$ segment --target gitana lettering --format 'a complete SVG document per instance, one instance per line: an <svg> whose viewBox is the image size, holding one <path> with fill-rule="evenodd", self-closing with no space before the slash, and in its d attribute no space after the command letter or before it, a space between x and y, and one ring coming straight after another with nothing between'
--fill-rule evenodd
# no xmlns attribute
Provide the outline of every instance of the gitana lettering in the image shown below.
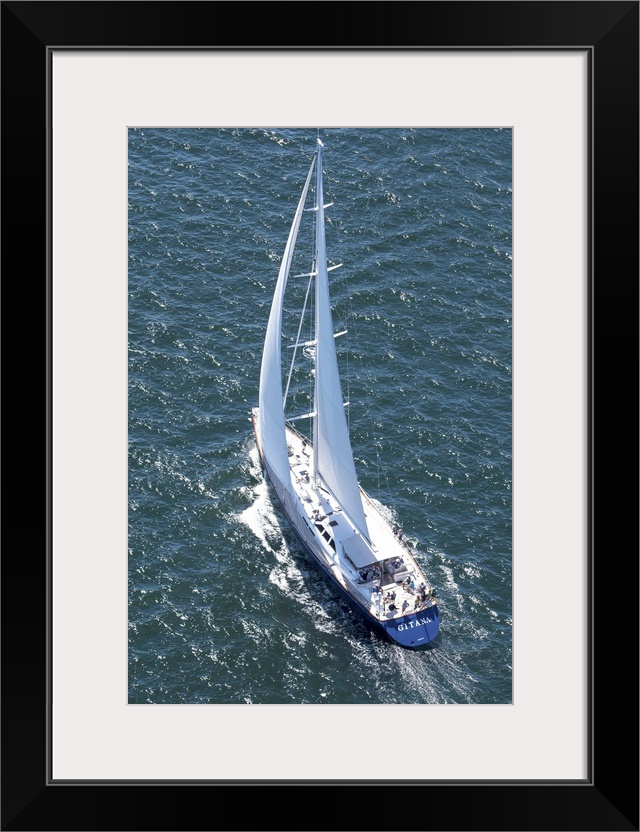
<svg viewBox="0 0 640 832"><path fill-rule="evenodd" d="M421 625L426 625L432 620L426 616L425 618L420 618L415 620L411 620L407 623L400 623L397 627L398 631L403 631Z"/></svg>

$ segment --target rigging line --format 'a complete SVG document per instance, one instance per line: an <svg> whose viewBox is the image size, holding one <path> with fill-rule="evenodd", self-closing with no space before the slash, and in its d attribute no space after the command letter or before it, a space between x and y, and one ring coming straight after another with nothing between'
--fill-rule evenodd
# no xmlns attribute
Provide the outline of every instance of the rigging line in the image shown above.
<svg viewBox="0 0 640 832"><path fill-rule="evenodd" d="M300 319L297 333L293 349L293 354L291 362L284 395L283 400L283 410L285 407L287 398L297 352L298 346L300 343L300 335L304 320L305 313L311 285L313 278L313 266L310 273L310 274Z"/></svg>
<svg viewBox="0 0 640 832"><path fill-rule="evenodd" d="M301 330L304 324L304 317L308 305L311 312L311 321L313 321L313 310L314 292L309 292L315 275L315 260L312 254L311 261L311 265L307 273L309 278L301 313L296 337L293 348L293 353L287 379L286 387L283 399L283 411L285 408L298 350L300 343L300 336ZM315 247L315 223L311 223L309 227L311 236L311 250L313 251ZM313 396L312 387L313 380L310 375L310 386L308 395L311 401ZM312 194L315 186L312 181L309 194ZM294 390L292 397L294 401L299 390ZM305 227L305 221L301 227ZM314 157L318 154L316 150ZM313 337L311 334L309 340ZM301 277L306 275L298 275Z"/></svg>

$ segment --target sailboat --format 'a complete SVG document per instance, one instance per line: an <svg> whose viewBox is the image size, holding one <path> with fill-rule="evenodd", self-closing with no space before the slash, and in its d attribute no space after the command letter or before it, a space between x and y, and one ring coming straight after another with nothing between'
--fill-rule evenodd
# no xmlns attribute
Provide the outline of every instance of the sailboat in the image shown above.
<svg viewBox="0 0 640 832"><path fill-rule="evenodd" d="M404 648L417 649L431 644L439 631L440 615L436 594L398 530L384 515L379 505L360 487L354 462L339 373L335 341L338 334L334 332L329 286L329 272L338 266L328 266L326 247L323 185L323 144L319 137L292 223L279 271L266 331L261 367L258 404L251 412L256 444L264 470L290 523L307 553L333 587L376 631ZM314 298L314 331L312 339L300 341L304 308L295 342L289 346L295 355L299 349L312 361L313 401L312 412L288 418L285 413L291 370L284 391L282 333L284 296L304 210L315 216L315 246L310 273L295 276L308 279L307 295ZM315 194L313 208L305 207L315 168ZM307 420L313 425L306 436L294 423Z"/></svg>

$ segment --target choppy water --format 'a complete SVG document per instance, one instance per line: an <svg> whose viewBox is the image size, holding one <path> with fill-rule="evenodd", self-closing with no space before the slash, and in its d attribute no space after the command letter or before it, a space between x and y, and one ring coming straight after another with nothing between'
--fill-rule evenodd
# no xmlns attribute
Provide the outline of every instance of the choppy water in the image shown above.
<svg viewBox="0 0 640 832"><path fill-rule="evenodd" d="M348 369L352 444L362 486L391 510L440 597L441 630L434 650L408 653L375 635L338 597L309 562L270 496L260 470L248 415L257 401L262 342L281 255L314 148L315 131L286 129L139 129L129 131L129 702L134 703L510 703L512 696L512 485L511 428L512 248L511 131L494 129L342 129L319 131L325 145L326 201L331 201L328 253L345 266L331 274L337 328L347 321L350 333L339 341L345 393ZM296 377L300 412L305 412L306 379ZM295 284L284 325L295 328ZM309 271L308 256L298 271Z"/></svg>

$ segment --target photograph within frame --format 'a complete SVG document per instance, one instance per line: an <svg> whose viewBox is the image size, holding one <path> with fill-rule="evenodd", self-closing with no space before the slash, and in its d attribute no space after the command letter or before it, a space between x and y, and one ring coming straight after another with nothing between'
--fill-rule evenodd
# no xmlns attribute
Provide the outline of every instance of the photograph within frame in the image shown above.
<svg viewBox="0 0 640 832"><path fill-rule="evenodd" d="M298 482L301 544L294 542L276 496L262 475L246 403L255 400L267 319L288 229L282 217L296 205L317 138L310 129L204 128L129 128L129 632L130 704L412 704L510 704L511 698L511 486L512 144L510 128L335 128L317 131L323 152L326 240L335 331L345 336L336 346L354 451L350 447L346 421L339 456L356 455L367 496L361 525L379 536L356 566L341 543L361 529L342 530L342 504L327 504L325 480L313 509L310 473L298 448L282 505L289 505ZM314 447L314 411L316 282L311 269L316 213L302 207L284 295L279 377L262 383L288 392L290 443L303 434ZM444 645L418 656L397 655L390 645L435 648L441 609L447 610ZM331 456L338 422L327 415L327 476L339 465ZM348 501L346 467L331 491ZM321 540L312 537L328 515ZM426 584L428 566L438 587ZM404 573L392 566L406 558Z"/></svg>

